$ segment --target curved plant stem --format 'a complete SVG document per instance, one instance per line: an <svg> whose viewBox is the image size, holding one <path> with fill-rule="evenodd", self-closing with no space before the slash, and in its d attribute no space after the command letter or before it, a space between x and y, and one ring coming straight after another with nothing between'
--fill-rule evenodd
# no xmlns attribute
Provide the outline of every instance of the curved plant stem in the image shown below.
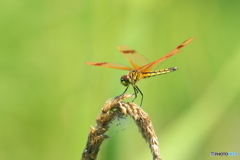
<svg viewBox="0 0 240 160"><path fill-rule="evenodd" d="M140 107L134 103L130 102L123 102L122 100L127 99L125 98L129 98L133 95L128 94L124 94L113 99L107 101L96 120L96 126L90 128L90 132L88 136L88 140L85 148L82 154L82 160L96 160L102 142L106 139L110 137L104 134L110 128L110 124L114 119L118 117L129 116L132 118L138 127L143 137L149 145L151 152L153 156L153 160L161 160L158 144L158 140L152 125L150 118L149 118L147 113Z"/></svg>

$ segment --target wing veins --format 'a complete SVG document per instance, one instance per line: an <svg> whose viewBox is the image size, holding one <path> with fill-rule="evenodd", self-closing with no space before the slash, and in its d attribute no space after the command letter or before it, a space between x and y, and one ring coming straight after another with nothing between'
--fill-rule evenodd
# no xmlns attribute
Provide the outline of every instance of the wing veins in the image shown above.
<svg viewBox="0 0 240 160"><path fill-rule="evenodd" d="M119 69L124 70L131 70L133 69L125 65L116 63L104 62L86 62L86 64L94 66L104 67L109 68Z"/></svg>

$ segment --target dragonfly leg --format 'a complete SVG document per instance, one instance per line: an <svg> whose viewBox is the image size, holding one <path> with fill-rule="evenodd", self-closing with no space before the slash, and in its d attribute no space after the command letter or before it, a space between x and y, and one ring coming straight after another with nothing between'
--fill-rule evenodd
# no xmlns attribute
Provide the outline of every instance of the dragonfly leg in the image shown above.
<svg viewBox="0 0 240 160"><path fill-rule="evenodd" d="M128 85L122 94L122 95L125 94L128 89L129 85Z"/></svg>
<svg viewBox="0 0 240 160"><path fill-rule="evenodd" d="M134 102L137 97L138 91L138 90L137 86L133 85L134 93L135 96L133 100L131 101Z"/></svg>
<svg viewBox="0 0 240 160"><path fill-rule="evenodd" d="M137 91L138 94L138 91L141 95L142 96L140 106L142 106L143 98L144 97L143 94L140 89L136 86L135 87Z"/></svg>
<svg viewBox="0 0 240 160"><path fill-rule="evenodd" d="M135 96L133 100L131 101L134 102L136 100L138 92L139 93L140 93L142 97L141 100L140 107L142 105L143 99L143 94L139 88L135 85L133 85L134 93ZM129 85L128 85L122 94L125 94L128 89Z"/></svg>

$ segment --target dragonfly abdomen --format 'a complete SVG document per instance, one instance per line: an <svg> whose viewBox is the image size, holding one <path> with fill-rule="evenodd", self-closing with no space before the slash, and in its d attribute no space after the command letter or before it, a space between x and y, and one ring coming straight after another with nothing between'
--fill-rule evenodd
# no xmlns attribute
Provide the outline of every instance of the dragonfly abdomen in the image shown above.
<svg viewBox="0 0 240 160"><path fill-rule="evenodd" d="M177 67L172 67L170 68L164 69L152 71L148 71L143 73L143 78L148 78L154 76L160 75L172 72L177 70L179 68Z"/></svg>

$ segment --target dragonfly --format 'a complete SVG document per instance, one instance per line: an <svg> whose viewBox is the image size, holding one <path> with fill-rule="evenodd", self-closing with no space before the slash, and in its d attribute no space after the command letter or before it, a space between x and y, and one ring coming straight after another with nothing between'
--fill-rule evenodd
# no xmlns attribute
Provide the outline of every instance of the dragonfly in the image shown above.
<svg viewBox="0 0 240 160"><path fill-rule="evenodd" d="M130 86L134 87L133 88L135 97L134 97L133 101L137 98L137 94L140 93L142 98L141 99L140 107L142 105L143 99L143 94L139 88L136 84L136 83L142 79L151 77L159 75L161 75L175 71L179 68L177 67L172 67L164 69L156 70L155 69L159 67L165 60L174 55L180 52L181 49L188 44L195 38L193 37L188 39L171 51L161 58L155 61L149 63L148 59L144 56L140 54L135 50L125 45L122 45L118 46L118 49L129 62L131 66L131 67L122 64L107 62L86 62L86 64L94 66L110 68L111 68L130 71L127 75L123 75L120 79L121 84L126 87L126 88L122 94L125 94L129 87Z"/></svg>

